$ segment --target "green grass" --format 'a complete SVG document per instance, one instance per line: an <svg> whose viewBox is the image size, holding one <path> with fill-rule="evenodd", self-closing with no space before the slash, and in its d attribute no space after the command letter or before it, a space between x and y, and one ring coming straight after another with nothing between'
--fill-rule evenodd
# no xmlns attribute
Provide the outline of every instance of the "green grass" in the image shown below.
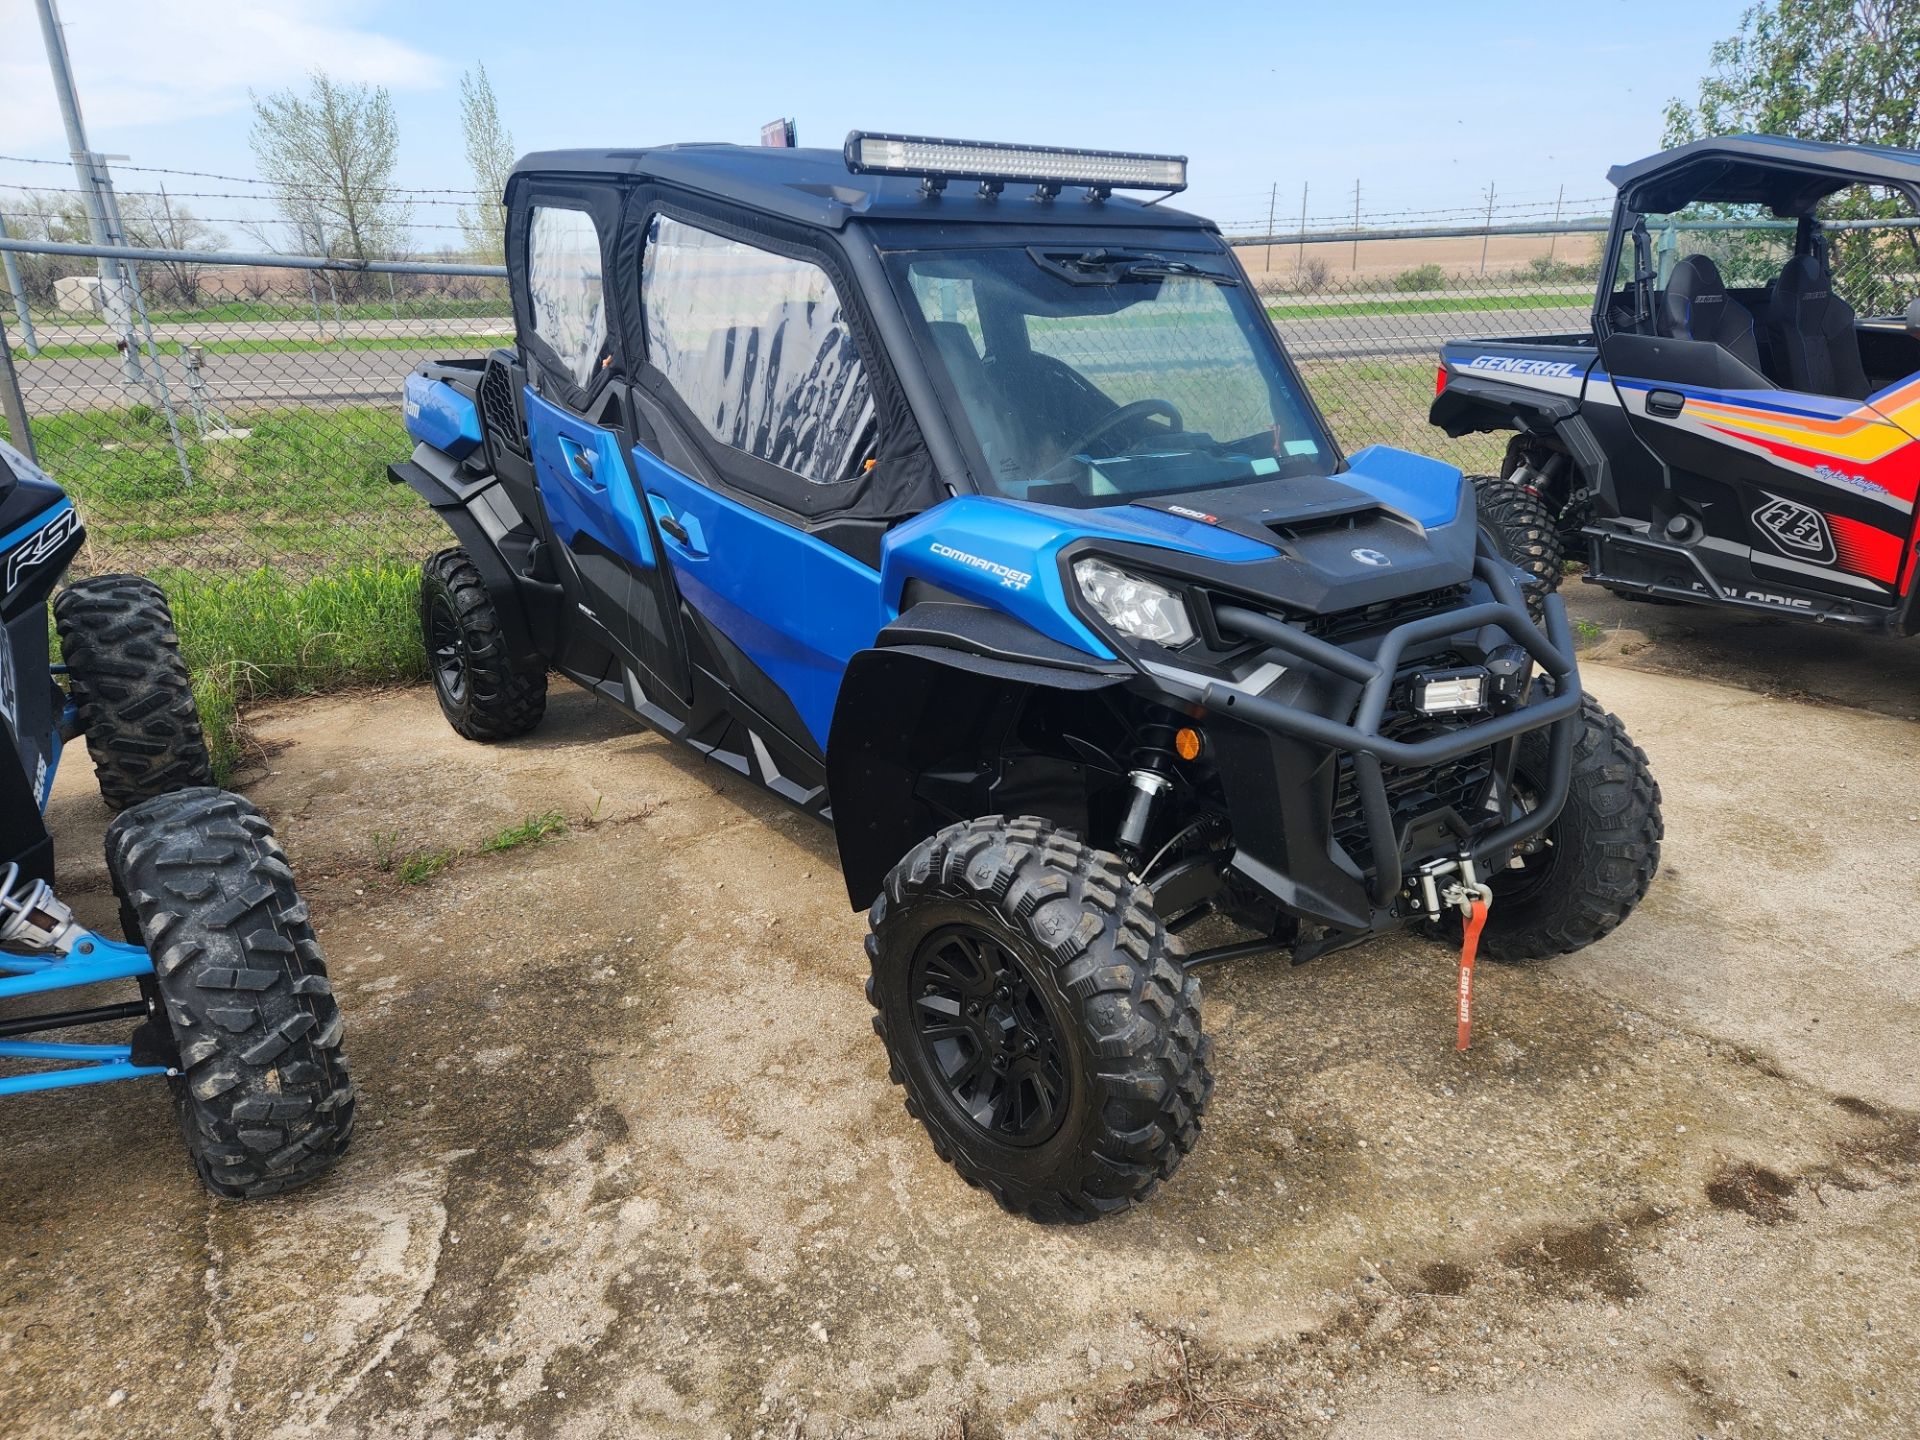
<svg viewBox="0 0 1920 1440"><path fill-rule="evenodd" d="M253 355L262 354L408 350L422 347L455 350L484 350L503 343L504 332L491 335L465 334L428 334L393 337L345 337L326 339L305 339L290 337L212 340L195 343L208 355ZM120 352L112 343L58 343L40 346L38 357L30 357L24 345L13 346L14 357L20 369L29 376L37 360L88 358L115 358ZM163 340L156 345L163 361L173 355L177 341Z"/></svg>
<svg viewBox="0 0 1920 1440"><path fill-rule="evenodd" d="M163 418L147 406L45 415L33 423L41 464L67 487L87 524L92 546L85 560L94 570L188 568L197 572L248 570L270 560L280 570L306 575L363 558L419 555L437 528L428 510L407 487L389 484L385 467L412 449L397 402L390 405L233 412L224 417L246 435L199 441L188 411L178 414L191 481L185 479Z"/></svg>
<svg viewBox="0 0 1920 1440"><path fill-rule="evenodd" d="M227 576L160 570L153 575L167 590L219 779L224 783L245 758L245 738L238 719L241 706L266 699L314 693L350 685L405 682L425 678L427 668L416 615L419 567L394 561L343 566L301 581L267 569Z"/></svg>
<svg viewBox="0 0 1920 1440"><path fill-rule="evenodd" d="M1520 294L1437 296L1406 299L1358 298L1350 300L1313 299L1269 301L1267 313L1277 321L1323 318L1528 310L1547 308L1584 309L1591 300L1591 290L1537 291Z"/></svg>
<svg viewBox="0 0 1920 1440"><path fill-rule="evenodd" d="M396 303L388 298L341 302L337 307L323 297L319 303L320 315L326 323L344 320L439 320L508 318L510 308L504 294L469 298L404 295ZM191 309L150 309L147 319L153 324L234 323L288 321L315 323L315 307L306 298L276 297L253 300L243 298L213 301ZM99 315L61 315L47 318L60 324L106 326Z"/></svg>
<svg viewBox="0 0 1920 1440"><path fill-rule="evenodd" d="M569 823L559 810L549 810L508 826L482 842L480 848L483 853L496 853L539 842L567 831Z"/></svg>
<svg viewBox="0 0 1920 1440"><path fill-rule="evenodd" d="M441 849L415 852L407 856L399 862L397 873L402 883L409 885L421 885L434 878L457 857L453 850Z"/></svg>

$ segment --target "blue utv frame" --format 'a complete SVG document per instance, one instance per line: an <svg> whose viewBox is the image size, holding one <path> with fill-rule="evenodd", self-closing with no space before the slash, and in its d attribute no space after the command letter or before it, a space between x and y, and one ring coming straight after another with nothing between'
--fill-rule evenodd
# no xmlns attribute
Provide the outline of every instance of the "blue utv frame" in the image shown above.
<svg viewBox="0 0 1920 1440"><path fill-rule="evenodd" d="M56 484L15 452L0 455L7 483L0 490L0 650L0 728L15 731L0 748L0 1003L152 975L153 965L147 951L76 926L47 886L52 854L43 819L64 744L80 732L76 708L59 684L66 667L48 662L46 598L85 536L73 506ZM69 1063L0 1075L0 1097L169 1073L169 1067L135 1055L133 1045L59 1043L42 1038L49 1032L149 1016L145 999L0 1018L0 1061ZM27 683L37 671L49 678L43 686Z"/></svg>

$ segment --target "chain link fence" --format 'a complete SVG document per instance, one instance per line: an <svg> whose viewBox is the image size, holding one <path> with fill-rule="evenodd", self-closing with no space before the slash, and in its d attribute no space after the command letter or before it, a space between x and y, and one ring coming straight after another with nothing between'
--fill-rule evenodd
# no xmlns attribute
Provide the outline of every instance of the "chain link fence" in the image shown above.
<svg viewBox="0 0 1920 1440"><path fill-rule="evenodd" d="M0 322L6 328L18 402L40 462L76 496L91 535L80 569L244 573L265 567L297 579L346 563L413 559L439 541L439 530L411 492L387 483L385 465L409 451L399 400L403 377L423 360L480 355L512 340L504 273L496 267L399 262L364 268L293 257L224 255L0 241L7 262ZM1603 227L1587 222L1558 226L1234 239L1260 295L1344 447L1381 442L1442 457L1472 472L1496 467L1504 444L1498 435L1451 440L1426 423L1439 347L1450 338L1573 335L1588 331ZM1856 293L1909 297L1920 288L1900 249L1836 243L1835 264L1855 266ZM1658 242L1673 251L1710 244L1679 226ZM0 423L0 431L20 445L18 417Z"/></svg>
<svg viewBox="0 0 1920 1440"><path fill-rule="evenodd" d="M343 563L415 558L439 536L413 492L388 484L386 465L409 452L399 400L404 377L423 360L482 355L512 339L504 270L497 267L398 262L367 269L278 256L231 256L48 245L7 251L4 323L16 394L38 463L70 490L85 517L90 540L75 569L218 574L270 569L297 580ZM0 432L25 449L11 414Z"/></svg>

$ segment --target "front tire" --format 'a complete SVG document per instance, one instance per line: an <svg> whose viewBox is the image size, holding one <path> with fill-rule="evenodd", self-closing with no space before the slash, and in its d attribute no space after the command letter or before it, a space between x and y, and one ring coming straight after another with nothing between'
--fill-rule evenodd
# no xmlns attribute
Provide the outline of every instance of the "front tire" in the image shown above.
<svg viewBox="0 0 1920 1440"><path fill-rule="evenodd" d="M1518 868L1509 867L1487 877L1494 896L1482 938L1482 951L1492 960L1520 962L1579 951L1608 934L1627 918L1646 893L1658 868L1663 830L1660 787L1651 775L1645 753L1633 742L1619 719L1586 695L1579 718L1568 796L1563 810ZM1545 729L1523 735L1515 765L1516 783L1523 789L1547 775L1549 745Z"/></svg>
<svg viewBox="0 0 1920 1440"><path fill-rule="evenodd" d="M870 914L868 997L908 1112L925 1125L941 1158L1012 1211L1042 1222L1084 1222L1140 1202L1173 1173L1197 1140L1212 1084L1195 980L1185 974L1146 891L1129 882L1123 862L1038 819L994 816L952 825L915 847L892 871Z"/></svg>
<svg viewBox="0 0 1920 1440"><path fill-rule="evenodd" d="M1535 492L1515 479L1484 475L1471 477L1475 491L1479 525L1490 534L1499 553L1527 577L1524 594L1529 615L1537 622L1543 616L1545 597L1558 589L1564 576L1565 556L1553 514L1544 500Z"/></svg>
<svg viewBox="0 0 1920 1440"><path fill-rule="evenodd" d="M107 830L106 853L129 942L145 944L154 965L155 1042L179 1072L169 1079L186 1145L204 1185L225 1198L251 1198L279 1193L314 1180L337 1161L351 1137L356 1096L341 1049L341 1018L311 926L269 822L247 801L228 792L201 787L152 800L123 812Z"/></svg>
<svg viewBox="0 0 1920 1440"><path fill-rule="evenodd" d="M517 670L510 661L502 621L477 567L462 548L437 551L423 565L420 602L422 632L437 700L448 723L464 738L484 743L500 742L532 731L544 716L547 694L547 673Z"/></svg>
<svg viewBox="0 0 1920 1440"><path fill-rule="evenodd" d="M168 601L159 587L142 576L119 574L88 578L72 584L56 598L53 608L71 699L85 735L103 799L115 811L182 788L214 784L212 765Z"/></svg>

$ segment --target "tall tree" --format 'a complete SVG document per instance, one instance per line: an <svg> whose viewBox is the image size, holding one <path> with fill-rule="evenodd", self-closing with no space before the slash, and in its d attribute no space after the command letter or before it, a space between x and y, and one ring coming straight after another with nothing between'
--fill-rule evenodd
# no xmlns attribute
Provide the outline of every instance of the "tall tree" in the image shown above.
<svg viewBox="0 0 1920 1440"><path fill-rule="evenodd" d="M262 173L276 188L276 207L302 247L313 246L326 255L363 262L397 257L406 251L411 212L392 181L398 158L398 132L389 93L385 88L337 83L323 71L315 70L306 97L289 90L252 98L255 116L249 137Z"/></svg>
<svg viewBox="0 0 1920 1440"><path fill-rule="evenodd" d="M461 110L466 154L478 197L474 210L461 209L458 217L471 253L489 263L502 263L505 251L505 208L502 200L506 180L516 157L511 134L504 128L484 64L477 64L473 70L463 73L461 81Z"/></svg>
<svg viewBox="0 0 1920 1440"><path fill-rule="evenodd" d="M1701 136L1748 131L1821 141L1881 144L1914 149L1920 140L1920 7L1911 0L1764 0L1744 13L1738 33L1712 47L1710 71L1701 81L1697 103L1672 100L1666 109L1666 144L1675 145Z"/></svg>
<svg viewBox="0 0 1920 1440"><path fill-rule="evenodd" d="M1913 0L1762 0L1744 13L1738 33L1712 47L1710 72L1701 80L1697 103L1672 100L1666 109L1665 142L1669 146L1710 135L1751 132L1827 142L1920 148L1920 5ZM1856 309L1893 305L1910 287L1904 278L1920 260L1920 234L1909 226L1829 235L1832 268ZM1865 186L1848 189L1824 202L1821 213L1828 219L1913 218L1905 197ZM1766 250L1760 236L1734 241L1734 247L1750 254Z"/></svg>

